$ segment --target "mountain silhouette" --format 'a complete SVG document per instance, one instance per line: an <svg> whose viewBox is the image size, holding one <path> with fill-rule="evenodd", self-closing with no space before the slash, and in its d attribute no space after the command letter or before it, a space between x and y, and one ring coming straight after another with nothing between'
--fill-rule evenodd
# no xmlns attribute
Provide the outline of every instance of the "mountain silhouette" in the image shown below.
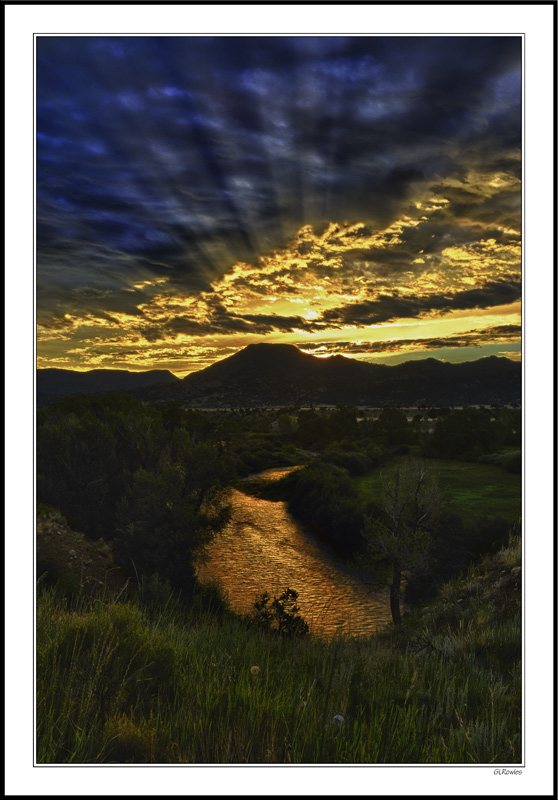
<svg viewBox="0 0 558 800"><path fill-rule="evenodd" d="M152 370L141 372L132 372L125 370L98 369L82 372L71 370L53 368L37 369L36 378L37 404L41 405L63 396L85 393L94 394L117 391L125 391L149 386L153 384L167 384L180 381L177 377L167 370Z"/></svg>
<svg viewBox="0 0 558 800"><path fill-rule="evenodd" d="M322 358L302 352L295 345L259 343L250 345L231 356L187 376L174 384L154 386L133 393L149 401L175 400L182 404L209 408L232 407L334 405L342 403L365 406L397 405L402 406L435 405L439 406L480 405L509 405L521 403L521 365L506 358L492 356L468 362L448 363L432 358L410 361L391 366L360 361L339 355Z"/></svg>
<svg viewBox="0 0 558 800"><path fill-rule="evenodd" d="M338 355L320 358L303 352L293 345L261 343L252 344L232 355L181 379L164 370L135 373L122 370L93 370L81 373L69 370L47 369L37 371L37 392L39 405L68 394L125 391L147 402L175 401L187 406L204 408L331 405L344 404L377 407L388 405L415 407L419 406L520 405L522 395L521 364L502 357L491 356L468 362L450 363L431 358L409 361L395 365L374 364Z"/></svg>

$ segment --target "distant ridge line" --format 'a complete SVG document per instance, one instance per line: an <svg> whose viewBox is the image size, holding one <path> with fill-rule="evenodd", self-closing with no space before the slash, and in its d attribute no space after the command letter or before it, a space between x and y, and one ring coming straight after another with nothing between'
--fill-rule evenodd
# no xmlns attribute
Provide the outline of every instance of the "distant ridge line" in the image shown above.
<svg viewBox="0 0 558 800"><path fill-rule="evenodd" d="M339 355L320 357L303 352L293 344L253 343L223 359L180 379L168 370L153 370L139 373L123 370L97 369L82 373L50 368L37 371L37 392L44 401L69 394L84 393L128 392L147 402L177 402L183 405L204 408L334 405L345 404L368 406L394 405L403 406L434 405L443 406L492 405L520 405L522 397L522 381L521 364L504 357L493 356L457 363L441 361L433 357L411 360L393 365L372 363Z"/></svg>

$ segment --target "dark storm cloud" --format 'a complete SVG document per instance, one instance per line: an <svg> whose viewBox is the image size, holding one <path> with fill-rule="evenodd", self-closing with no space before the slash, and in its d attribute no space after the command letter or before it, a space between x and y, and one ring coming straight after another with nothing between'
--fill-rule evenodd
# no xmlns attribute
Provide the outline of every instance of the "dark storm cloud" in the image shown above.
<svg viewBox="0 0 558 800"><path fill-rule="evenodd" d="M137 282L166 278L165 291L195 293L204 290L236 261L253 261L262 253L282 245L303 224L323 225L332 220L363 220L373 229L390 224L421 187L438 186L462 215L483 223L518 218L518 192L488 198L443 184L446 177L466 174L468 168L518 171L511 153L520 147L520 37L211 38L207 37L39 37L37 41L37 230L38 302L43 313L99 308L130 313L146 296L127 292ZM420 249L439 247L427 240L438 234L457 244L471 234L459 228L454 207L417 231L406 231L399 256L401 265ZM362 318L384 316L373 306L362 310ZM397 269L398 255L375 254ZM329 314L332 322L344 316L341 310ZM266 320L245 320L265 327ZM394 313L401 302L393 298Z"/></svg>
<svg viewBox="0 0 558 800"><path fill-rule="evenodd" d="M479 347L488 343L516 341L521 335L521 326L517 325L490 326L479 331L467 331L462 334L445 336L407 339L399 339L365 342L338 341L328 342L318 342L312 343L300 342L295 345L306 351L325 353L338 353L340 350L349 355L358 355L395 352L415 348L423 350L434 350L444 348L458 348Z"/></svg>
<svg viewBox="0 0 558 800"><path fill-rule="evenodd" d="M236 314L222 305L218 299L207 298L207 313L203 319L199 319L188 313L171 314L162 322L151 321L148 317L139 316L137 326L133 326L131 330L151 342L175 339L180 334L191 336L243 334L263 335L274 332L290 333L297 331L316 333L349 325L359 327L379 324L401 318L418 318L429 313L441 313L453 310L482 309L514 302L521 294L519 282L510 280L488 282L482 287L446 294L428 294L421 297L401 296L397 293L380 295L375 300L353 304L324 311L320 317L310 320L297 315L263 314ZM507 335L520 326L498 326L491 329L495 335ZM473 342L472 332L468 340L461 337L455 337L456 344L451 346L466 346L466 341ZM353 351L354 344L342 342L336 344L337 348L346 346L347 351ZM381 344L375 344L376 349L381 349Z"/></svg>
<svg viewBox="0 0 558 800"><path fill-rule="evenodd" d="M417 318L429 312L447 312L452 310L481 309L512 303L521 297L521 286L519 282L500 280L485 283L482 287L445 294L402 295L395 291L391 294L380 295L373 300L356 303L323 311L322 320L333 325L373 325L390 321L400 318Z"/></svg>
<svg viewBox="0 0 558 800"><path fill-rule="evenodd" d="M167 340L171 340L181 334L192 336L246 334L263 335L274 332L291 332L297 330L314 330L317 326L298 316L285 316L269 314L241 315L232 314L223 309L214 309L205 320L197 320L186 314L178 314L171 317L163 323L142 322L132 330L150 342Z"/></svg>

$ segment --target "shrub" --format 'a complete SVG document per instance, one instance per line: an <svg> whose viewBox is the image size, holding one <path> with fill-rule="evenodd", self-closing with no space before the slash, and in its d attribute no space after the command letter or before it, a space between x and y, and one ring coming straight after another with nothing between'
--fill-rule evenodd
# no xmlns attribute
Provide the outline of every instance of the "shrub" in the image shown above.
<svg viewBox="0 0 558 800"><path fill-rule="evenodd" d="M195 571L193 563L197 549L211 538L212 534L222 529L229 517L229 508L223 504L218 488L209 483L197 489L195 483L181 466L173 464L154 472L139 470L134 474L132 487L119 505L117 518L118 532L115 541L115 555L131 575L135 572L138 576L159 574L160 578L168 581L174 589L190 591L193 587Z"/></svg>
<svg viewBox="0 0 558 800"><path fill-rule="evenodd" d="M493 554L507 543L510 533L510 523L502 517L485 517L467 526L458 516L451 514L443 514L433 534L429 558L430 568L428 574L409 576L405 596L409 604L416 605L433 599L443 583L465 572L473 564L478 563L486 554Z"/></svg>
<svg viewBox="0 0 558 800"><path fill-rule="evenodd" d="M300 615L296 601L298 597L298 591L288 588L278 597L274 597L272 602L270 595L265 591L254 603L254 610L251 617L251 623L269 632L275 632L288 638L305 636L309 631L309 626Z"/></svg>
<svg viewBox="0 0 558 800"><path fill-rule="evenodd" d="M337 551L343 555L351 555L362 546L361 531L363 524L363 502L347 471L332 464L317 461L284 477L282 484L287 492L289 509L297 518L314 528L315 532L334 545Z"/></svg>
<svg viewBox="0 0 558 800"><path fill-rule="evenodd" d="M79 580L75 574L61 570L59 563L47 557L48 558L38 558L36 565L36 574L41 583L44 588L52 588L56 593L60 597L70 601L78 597L81 588Z"/></svg>
<svg viewBox="0 0 558 800"><path fill-rule="evenodd" d="M335 446L331 446L326 449L322 455L322 460L347 470L350 475L354 476L364 474L372 469L374 463L366 454L358 452L345 450Z"/></svg>

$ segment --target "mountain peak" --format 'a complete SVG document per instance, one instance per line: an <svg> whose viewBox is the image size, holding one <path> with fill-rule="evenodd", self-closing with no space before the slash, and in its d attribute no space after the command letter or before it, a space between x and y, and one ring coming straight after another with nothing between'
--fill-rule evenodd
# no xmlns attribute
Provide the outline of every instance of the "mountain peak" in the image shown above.
<svg viewBox="0 0 558 800"><path fill-rule="evenodd" d="M257 357L285 358L298 359L307 357L308 355L292 344L259 342L261 343L251 343L234 355L248 358Z"/></svg>
<svg viewBox="0 0 558 800"><path fill-rule="evenodd" d="M295 372L303 365L318 360L314 357L304 353L295 346L290 344L285 344L261 342L250 344L228 357L216 362L204 369L186 376L183 381L187 383L198 380L207 379L221 381L233 378L241 378L247 374L252 375L256 374L262 379L269 379Z"/></svg>
<svg viewBox="0 0 558 800"><path fill-rule="evenodd" d="M510 366L507 359L497 359L490 370L477 362L451 365L433 358L411 361L392 366L370 363L337 354L324 358L301 351L295 345L261 342L251 344L234 354L184 378L177 390L182 402L209 407L236 406L298 406L349 404L360 406L413 406L422 403L433 405L507 404L521 402L521 371Z"/></svg>
<svg viewBox="0 0 558 800"><path fill-rule="evenodd" d="M239 352L251 352L260 351L262 352L266 350L271 352L272 351L296 352L298 353L302 352L295 345L286 343L257 342L258 343L252 343L248 345Z"/></svg>
<svg viewBox="0 0 558 800"><path fill-rule="evenodd" d="M219 361L180 380L171 374L158 371L136 374L119 375L114 371L92 371L88 374L63 371L56 385L53 380L46 381L49 370L39 370L37 377L37 391L59 396L79 392L133 391L135 395L150 402L174 400L185 405L211 408L230 407L301 406L346 404L374 407L389 405L410 407L424 404L438 406L497 405L521 403L521 364L502 357L492 357L459 363L442 362L432 357L422 360L413 360L393 365L370 363L338 354L327 357L319 357L302 351L292 344L261 342L254 343Z"/></svg>

